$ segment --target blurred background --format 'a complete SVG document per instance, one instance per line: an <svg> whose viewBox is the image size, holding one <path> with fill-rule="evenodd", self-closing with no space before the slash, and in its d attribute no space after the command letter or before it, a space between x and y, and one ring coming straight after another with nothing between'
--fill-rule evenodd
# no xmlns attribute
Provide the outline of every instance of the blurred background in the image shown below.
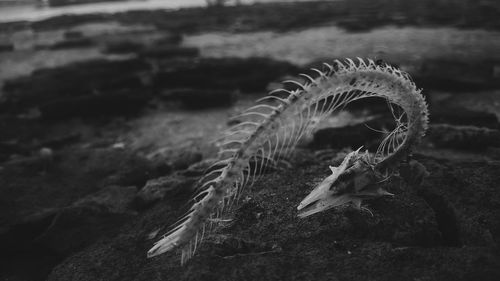
<svg viewBox="0 0 500 281"><path fill-rule="evenodd" d="M500 2L495 0L342 0L320 1L226 0L0 0L0 279L5 280L237 280L279 280L302 276L301 280L366 280L377 273L381 280L499 280L499 258L488 249L497 249L500 235L498 176L500 156ZM394 65L409 73L430 104L431 127L422 148L415 154L435 172L424 190L375 207L375 218L355 217L345 225L338 216L329 224L328 214L311 223L311 229L323 229L322 235L300 230L296 240L271 228L301 227L293 216L282 218L279 212L292 213L301 197L326 173L328 162L310 155L326 149L336 152L380 141L369 128L384 129L387 113L378 103L357 105L333 116L302 144L291 177L306 173L290 183L289 200L272 204L268 193L247 201L240 214L240 225L230 230L230 238L214 241L187 269L179 267L173 256L147 261L144 255L163 225L175 221L178 208L186 202L194 182L217 151L212 141L229 124L228 120L287 79L300 80L298 73L311 73L310 67L322 68L322 63L348 57L369 58ZM285 177L267 179L265 187L278 187ZM319 235L314 245L301 246L307 235ZM244 259L251 253L275 253L268 257ZM413 249L403 260L395 248ZM361 270L354 265L365 266L366 259L379 259ZM264 210L281 208L272 215ZM393 217L394 210L399 210L402 217ZM254 226L262 214L264 223ZM330 245L327 253L322 253L323 245ZM331 234L339 243L326 239ZM214 253L223 260L211 259Z"/></svg>

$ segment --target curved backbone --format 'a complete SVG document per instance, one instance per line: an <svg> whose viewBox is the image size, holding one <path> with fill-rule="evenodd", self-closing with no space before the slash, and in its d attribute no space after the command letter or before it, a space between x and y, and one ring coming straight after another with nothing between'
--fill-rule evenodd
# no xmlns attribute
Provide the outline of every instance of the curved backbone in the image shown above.
<svg viewBox="0 0 500 281"><path fill-rule="evenodd" d="M281 89L274 91L238 116L238 124L224 132L219 143L220 149L218 159L205 173L198 183L198 192L193 199L193 205L188 211L148 252L148 257L155 256L183 245L181 262L183 263L195 253L199 244L203 241L206 229L210 230L219 223L237 202L245 186L252 183L267 169L289 155L302 136L310 134L317 125L334 111L356 100L371 97L383 98L389 103L397 106L402 110L396 110L390 105L397 126L392 132L388 133L379 147L373 161L379 168L386 168L402 160L419 143L427 128L428 118L427 105L421 93L407 74L389 65L380 65L370 60L353 61L348 59L343 62L336 60L333 65L324 63L324 70L312 69L316 74L316 78L303 74L307 82L284 81L297 85L298 89L291 91Z"/></svg>

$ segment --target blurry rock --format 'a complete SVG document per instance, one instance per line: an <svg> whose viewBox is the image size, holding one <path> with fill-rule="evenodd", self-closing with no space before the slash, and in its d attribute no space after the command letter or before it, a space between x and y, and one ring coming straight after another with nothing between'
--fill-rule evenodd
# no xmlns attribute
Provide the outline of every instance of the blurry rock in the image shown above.
<svg viewBox="0 0 500 281"><path fill-rule="evenodd" d="M450 125L448 124L431 124L427 133L428 138L438 147L449 148L472 150L484 150L491 146L500 147L500 131L495 129L491 129L483 127Z"/></svg>
<svg viewBox="0 0 500 281"><path fill-rule="evenodd" d="M129 206L135 197L137 190L136 186L130 186L126 187L120 186L108 186L97 192L89 195L79 200L72 204L72 207L89 207L98 209L102 209L108 212L113 213L125 213L129 212Z"/></svg>
<svg viewBox="0 0 500 281"><path fill-rule="evenodd" d="M486 154L492 158L498 160L500 160L500 147L490 147L486 149Z"/></svg>
<svg viewBox="0 0 500 281"><path fill-rule="evenodd" d="M69 39L70 40L75 39L79 39L83 37L83 32L75 30L68 30L70 31L65 31L63 35L65 39Z"/></svg>
<svg viewBox="0 0 500 281"><path fill-rule="evenodd" d="M195 57L199 56L199 52L198 48L192 47L165 46L153 46L138 52L138 55L145 58L149 58L162 59L176 57Z"/></svg>
<svg viewBox="0 0 500 281"><path fill-rule="evenodd" d="M0 257L7 256L16 257L20 254L38 256L44 256L39 253L51 253L57 257L55 260L43 265L43 267L51 268L61 259L91 244L103 236L112 236L117 233L120 226L133 217L133 213L128 210L128 206L136 194L136 187L127 187L111 186L79 200L68 207L57 209L43 209L26 217L19 222L0 232L0 248L3 252Z"/></svg>
<svg viewBox="0 0 500 281"><path fill-rule="evenodd" d="M173 169L172 168L168 162L163 159L151 159L151 163L152 162L156 172L160 175L165 175L171 173Z"/></svg>
<svg viewBox="0 0 500 281"><path fill-rule="evenodd" d="M87 38L77 38L75 39L70 39L55 43L55 44L48 46L48 49L53 50L67 49L78 48L85 48L90 47L94 45L94 43L91 39Z"/></svg>
<svg viewBox="0 0 500 281"><path fill-rule="evenodd" d="M5 100L6 109L12 111L32 107L54 101L63 98L73 98L81 96L89 95L97 91L127 89L135 89L144 87L137 75L151 68L146 62L136 59L118 61L96 60L71 64L55 68L42 69L34 71L31 75L6 81L3 90L5 96Z"/></svg>
<svg viewBox="0 0 500 281"><path fill-rule="evenodd" d="M0 260L2 260L2 265L0 265L1 276L9 280L10 275L13 275L12 280L43 280L50 272L54 266L62 260L62 256L48 248L33 241L51 224L56 213L55 210L43 210L35 215L26 217L26 220L14 225L0 227Z"/></svg>
<svg viewBox="0 0 500 281"><path fill-rule="evenodd" d="M84 149L77 146L72 146L54 151L50 161L40 156L33 150L26 156L19 156L1 164L5 170L0 175L0 221L5 224L15 224L23 219L27 213L36 213L42 208L59 208L67 206L86 195L96 192L101 188L113 185L126 186L142 186L151 178L155 178L161 175L152 162L129 151L108 148L104 149Z"/></svg>
<svg viewBox="0 0 500 281"><path fill-rule="evenodd" d="M433 123L448 123L454 125L475 126L479 127L498 128L500 124L495 114L482 111L475 111L471 110L461 107L442 107L436 106L431 108L430 115L430 121Z"/></svg>
<svg viewBox="0 0 500 281"><path fill-rule="evenodd" d="M123 163L125 167L108 176L103 182L109 185L117 185L126 186L128 185L141 186L149 179L159 175L160 173L152 163L143 158L139 157L135 157L132 159L129 158L127 162Z"/></svg>
<svg viewBox="0 0 500 281"><path fill-rule="evenodd" d="M444 107L449 108L460 110L465 109L465 111L472 111L486 115L490 113L489 121L482 124L478 124L475 126L480 126L492 128L500 128L500 88L497 90L493 90L468 92L457 95L453 93L441 94L442 100L435 104L436 109L432 112L439 114L439 107ZM497 117L498 122L495 123L491 115L492 114ZM433 92L431 97L439 96L439 93ZM433 108L432 103L430 108Z"/></svg>
<svg viewBox="0 0 500 281"><path fill-rule="evenodd" d="M177 158L172 161L170 165L174 170L183 170L198 162L200 162L203 158L202 154L198 152L192 151L184 151L177 156Z"/></svg>
<svg viewBox="0 0 500 281"><path fill-rule="evenodd" d="M188 109L201 109L219 107L226 107L231 105L234 101L235 97L232 91L224 90L181 89L175 89L163 92L162 97L168 100L179 101L182 105Z"/></svg>
<svg viewBox="0 0 500 281"><path fill-rule="evenodd" d="M45 162L47 165L52 163L54 158L54 153L52 149L46 147L42 147L39 151L39 156L43 162Z"/></svg>
<svg viewBox="0 0 500 281"><path fill-rule="evenodd" d="M44 147L40 149L39 152L40 157L45 158L51 158L53 157L53 153L52 149L45 147Z"/></svg>
<svg viewBox="0 0 500 281"><path fill-rule="evenodd" d="M61 255L66 256L87 246L94 242L101 237L108 235L112 235L118 232L119 226L131 219L133 215L129 214L107 212L104 207L100 209L93 206L82 206L63 209L56 216L49 227L37 238L37 242L54 251Z"/></svg>
<svg viewBox="0 0 500 281"><path fill-rule="evenodd" d="M363 0L353 0L349 8L350 9L345 18L338 21L337 25L345 29L350 32L365 32L371 29L375 26L379 25L385 21L384 16L380 11L384 10L384 3L375 1Z"/></svg>
<svg viewBox="0 0 500 281"><path fill-rule="evenodd" d="M96 187L102 187L115 185L122 186L143 186L148 179L160 176L154 164L147 159L127 150L108 148L97 148L95 149L80 149L78 150L72 149L70 154L64 150L65 157L59 160L59 165L66 168L75 169L86 177L88 181L92 181Z"/></svg>
<svg viewBox="0 0 500 281"><path fill-rule="evenodd" d="M469 91L474 91L497 88L500 87L500 82L494 76L495 61L469 61L447 60L438 59L440 60L426 60L420 70L416 73L412 75L419 86L428 89L434 89L458 92Z"/></svg>
<svg viewBox="0 0 500 281"><path fill-rule="evenodd" d="M141 51L145 48L143 44L131 41L118 41L116 42L111 42L107 44L104 48L104 53L115 54L136 53Z"/></svg>
<svg viewBox="0 0 500 281"><path fill-rule="evenodd" d="M0 221L14 223L24 217L26 212L34 212L42 208L58 208L69 205L87 195L98 191L102 188L113 185L126 186L142 186L151 178L157 178L159 174L152 162L127 150L118 150L109 148L103 149L83 149L73 146L74 147L63 148L54 153L53 160L44 175L40 173L46 161L41 156L24 157L4 163L5 172L0 177L2 188L0 192Z"/></svg>
<svg viewBox="0 0 500 281"><path fill-rule="evenodd" d="M81 139L81 135L78 133L72 133L74 134L69 134L61 136L55 136L48 139L43 140L40 144L40 146L44 147L48 147L54 149L60 148L78 141Z"/></svg>
<svg viewBox="0 0 500 281"><path fill-rule="evenodd" d="M13 44L5 43L0 43L0 53L5 52L9 52L14 51L14 46Z"/></svg>
<svg viewBox="0 0 500 281"><path fill-rule="evenodd" d="M445 240L444 245L460 244L469 245L474 244L489 248L496 247L500 241L500 214L495 207L500 203L500 193L497 187L500 177L500 162L496 161L472 160L460 161L449 160L438 168L435 162L423 162L430 174L418 191L423 197L434 210L436 214L436 220Z"/></svg>
<svg viewBox="0 0 500 281"><path fill-rule="evenodd" d="M231 58L223 59L202 59L162 71L157 74L154 79L154 83L155 87L168 89L177 88L218 89L239 90L243 92L254 92L265 91L267 84L287 74L293 74L298 71L298 68L286 62L281 62L263 58L251 58L247 59Z"/></svg>
<svg viewBox="0 0 500 281"><path fill-rule="evenodd" d="M18 118L23 119L30 119L32 120L37 119L41 117L41 113L39 109L37 108L30 108L24 112L17 115ZM0 106L1 108L1 104Z"/></svg>
<svg viewBox="0 0 500 281"><path fill-rule="evenodd" d="M149 205L157 201L161 200L167 196L171 196L177 194L181 192L186 192L191 191L196 181L197 180L179 175L172 175L149 180L146 184L137 194L136 202L135 203L137 207L141 208Z"/></svg>
<svg viewBox="0 0 500 281"><path fill-rule="evenodd" d="M103 116L126 115L134 114L138 112L148 103L152 96L148 93L142 91L125 90L116 92L93 95L88 95L71 98L63 98L52 101L40 106L40 110L44 119L62 119L74 117L94 117Z"/></svg>
<svg viewBox="0 0 500 281"><path fill-rule="evenodd" d="M76 26L80 24L87 23L90 21L103 21L107 18L105 14L99 13L94 14L85 14L81 15L69 14L53 17L48 18L43 20L33 22L28 26L35 31L44 31L49 30L60 29L61 27L68 28Z"/></svg>
<svg viewBox="0 0 500 281"><path fill-rule="evenodd" d="M9 160L4 163L5 167L18 168L29 170L35 170L40 173L44 174L49 168L53 166L54 162L54 153L52 149L45 147L43 147L37 151L28 151L25 155L21 154L9 154Z"/></svg>
<svg viewBox="0 0 500 281"><path fill-rule="evenodd" d="M30 150L30 148L16 141L6 141L4 142L0 142L0 155L23 154L28 154Z"/></svg>
<svg viewBox="0 0 500 281"><path fill-rule="evenodd" d="M119 143L116 143L111 146L113 149L117 149L122 150L120 149L125 149L126 145L126 144L122 142L117 142Z"/></svg>
<svg viewBox="0 0 500 281"><path fill-rule="evenodd" d="M14 224L3 226L0 232L0 248L2 252L15 247L14 244L18 239L23 240L28 243L28 242L32 241L45 230L46 230L54 219L58 212L58 209L54 208L48 208L46 209L42 209L35 213L27 215L19 220ZM21 246L22 249L22 245L15 245L17 246Z"/></svg>
<svg viewBox="0 0 500 281"><path fill-rule="evenodd" d="M495 65L493 71L493 77L496 78L500 78L500 63L499 63Z"/></svg>
<svg viewBox="0 0 500 281"><path fill-rule="evenodd" d="M182 34L178 33L173 33L154 41L154 45L174 45L178 44L182 41L183 37Z"/></svg>
<svg viewBox="0 0 500 281"><path fill-rule="evenodd" d="M69 5L82 4L100 2L105 2L120 1L118 0L47 0L48 4L52 7L66 6Z"/></svg>
<svg viewBox="0 0 500 281"><path fill-rule="evenodd" d="M463 245L461 238L460 228L456 212L452 205L447 202L445 198L437 193L430 189L424 188L419 188L418 193L433 210L436 218L436 221L441 237L442 244L445 246L454 247L459 247Z"/></svg>

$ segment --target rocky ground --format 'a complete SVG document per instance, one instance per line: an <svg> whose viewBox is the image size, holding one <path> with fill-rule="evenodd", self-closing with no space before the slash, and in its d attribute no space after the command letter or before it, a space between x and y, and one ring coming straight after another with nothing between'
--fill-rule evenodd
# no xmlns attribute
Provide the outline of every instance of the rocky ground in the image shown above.
<svg viewBox="0 0 500 281"><path fill-rule="evenodd" d="M4 280L496 280L500 279L500 216L500 123L500 42L498 6L487 1L446 1L437 4L424 1L409 9L405 1L382 1L377 5L358 0L347 4L341 1L316 3L278 4L183 10L175 12L155 11L105 15L69 16L32 23L19 22L0 25L0 239L0 277ZM296 217L296 206L311 189L329 173L328 168L345 149L376 143L378 135L366 127L383 128L386 112L376 104L357 104L334 116L301 145L287 169L269 173L245 193L232 222L211 235L190 262L182 267L175 252L147 260L146 253L160 233L178 217L206 163L216 152L211 141L229 124L227 120L288 78L292 78L325 60L347 56L368 56L394 63L410 73L430 102L431 124L427 137L414 156L431 173L420 186L407 184L395 177L384 185L397 196L367 202L374 215L349 209L334 210L301 220Z"/></svg>

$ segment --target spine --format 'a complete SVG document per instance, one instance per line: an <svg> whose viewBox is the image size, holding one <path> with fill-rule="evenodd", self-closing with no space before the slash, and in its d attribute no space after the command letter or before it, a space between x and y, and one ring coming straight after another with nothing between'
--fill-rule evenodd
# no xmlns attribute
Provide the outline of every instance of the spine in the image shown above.
<svg viewBox="0 0 500 281"><path fill-rule="evenodd" d="M420 140L427 127L428 117L427 106L423 97L408 75L388 65L379 65L370 60L360 60L356 63L348 58L345 62L335 61L334 65L325 64L326 71L312 70L318 74L317 79L303 74L309 81L303 84L293 81L288 81L298 86L298 90L290 91L282 89L276 90L287 94L287 98L280 98L274 95L275 91L242 114L247 119L227 130L223 135L218 161L211 166L200 180L198 186L198 192L193 199L194 203L187 213L173 226L171 231L158 241L148 253L149 258L182 246L182 263L189 259L195 252L199 243L203 240L205 227L228 211L239 196L251 177L253 182L269 162L277 162L284 155L288 155L302 136L309 133L324 119L337 109L342 108L353 101L369 97L378 97L398 106L403 110L403 114L394 117L399 126L385 138L372 161L378 168L386 168L403 159ZM251 161L260 161L260 165L251 165Z"/></svg>

